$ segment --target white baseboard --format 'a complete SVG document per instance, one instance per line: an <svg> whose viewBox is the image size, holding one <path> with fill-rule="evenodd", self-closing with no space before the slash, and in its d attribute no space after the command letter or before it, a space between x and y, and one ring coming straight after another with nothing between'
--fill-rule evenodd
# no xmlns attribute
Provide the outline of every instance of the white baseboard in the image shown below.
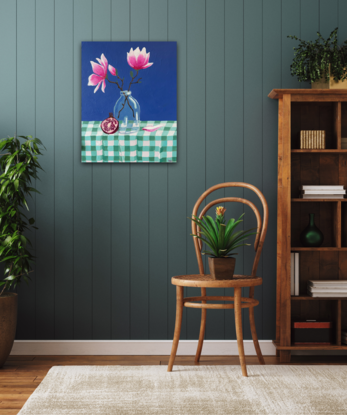
<svg viewBox="0 0 347 415"><path fill-rule="evenodd" d="M160 355L170 355L172 343L172 340L156 340L158 341L147 340L142 341L132 340L74 340L16 340L12 349L11 355ZM222 356L231 355L238 355L238 349L236 340L205 340L202 352L203 355L218 355ZM197 346L197 340L180 340L177 355L195 355ZM271 340L260 340L259 342L263 355L275 355L275 348ZM245 355L256 355L252 340L245 340L244 343Z"/></svg>

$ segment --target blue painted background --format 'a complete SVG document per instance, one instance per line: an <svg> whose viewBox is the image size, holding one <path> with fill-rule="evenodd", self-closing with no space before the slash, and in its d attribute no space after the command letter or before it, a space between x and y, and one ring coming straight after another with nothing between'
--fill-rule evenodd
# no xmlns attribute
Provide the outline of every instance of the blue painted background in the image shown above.
<svg viewBox="0 0 347 415"><path fill-rule="evenodd" d="M7 63L1 65L0 136L32 134L44 141L47 151L41 161L44 170L36 184L39 192L29 206L39 229L31 236L37 260L31 283L20 287L17 338L22 339L172 339L175 315L175 289L170 282L171 276L198 272L188 218L195 202L206 188L224 181L246 181L262 190L269 204L270 220L259 271L264 281L262 287L256 287L255 296L261 302L255 309L259 339L271 339L275 337L277 181L277 102L267 97L272 88L306 88L290 75L294 42L286 37L293 34L312 40L319 29L325 37L338 25L340 42L347 38L347 0L1 0L0 5L0 51ZM176 165L81 164L81 41L177 41L177 77L178 161ZM232 310L208 310L206 335L207 339L236 339ZM184 311L182 339L197 339L200 325L200 311L189 309ZM247 246L237 257L236 269L238 273L250 273L253 253ZM227 206L227 216L239 217L243 208ZM252 213L246 208L245 229L255 226ZM227 190L224 195L244 196L254 201L249 192ZM244 337L251 339L246 310L244 312ZM209 294L227 294L212 289ZM186 294L196 293L195 289L187 289Z"/></svg>
<svg viewBox="0 0 347 415"><path fill-rule="evenodd" d="M120 95L120 91L116 85L106 81L105 94L100 89L94 94L95 86L88 86L88 78L93 72L89 61L93 61L97 63L96 58L100 59L103 52L110 65L116 68L120 77L124 79L124 90L127 90L131 80L130 71L135 75L136 71L127 64L127 52L138 47L142 50L143 46L150 55L149 62L153 62L152 66L139 72L137 79L142 78L140 84L131 85L132 94L140 104L141 114L140 112L141 121L161 121L166 120L170 121L177 120L177 42L82 42L82 121L96 121L103 120L108 117ZM108 71L108 78L112 81L120 81Z"/></svg>

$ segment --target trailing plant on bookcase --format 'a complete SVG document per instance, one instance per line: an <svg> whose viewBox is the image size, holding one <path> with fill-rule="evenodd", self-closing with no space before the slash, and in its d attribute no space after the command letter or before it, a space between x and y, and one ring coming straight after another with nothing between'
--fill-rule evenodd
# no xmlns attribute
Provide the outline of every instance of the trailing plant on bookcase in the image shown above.
<svg viewBox="0 0 347 415"><path fill-rule="evenodd" d="M306 41L301 39L296 36L288 36L288 38L295 40L299 42L298 46L294 48L294 58L291 67L291 72L292 76L296 76L301 83L307 81L314 83L320 80L324 81L328 83L332 78L335 82L347 80L347 39L342 46L338 46L338 28L335 28L326 40L318 31L316 41Z"/></svg>

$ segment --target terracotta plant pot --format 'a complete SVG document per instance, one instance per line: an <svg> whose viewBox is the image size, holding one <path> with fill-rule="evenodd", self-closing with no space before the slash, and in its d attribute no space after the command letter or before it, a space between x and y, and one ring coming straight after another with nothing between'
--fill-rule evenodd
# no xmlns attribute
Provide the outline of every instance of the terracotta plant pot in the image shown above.
<svg viewBox="0 0 347 415"><path fill-rule="evenodd" d="M208 260L210 272L210 274L214 280L228 280L233 279L234 272L236 260L235 258L221 258L209 257Z"/></svg>
<svg viewBox="0 0 347 415"><path fill-rule="evenodd" d="M10 353L12 348L15 337L16 332L17 318L17 313L18 295L15 293L4 293L0 298L0 368L2 368Z"/></svg>

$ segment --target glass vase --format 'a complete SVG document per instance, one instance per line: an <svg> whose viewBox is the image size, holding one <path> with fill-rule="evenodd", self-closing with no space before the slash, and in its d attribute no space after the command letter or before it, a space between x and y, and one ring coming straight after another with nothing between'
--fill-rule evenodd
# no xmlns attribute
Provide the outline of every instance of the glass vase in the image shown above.
<svg viewBox="0 0 347 415"><path fill-rule="evenodd" d="M140 107L138 101L131 95L131 91L120 91L120 97L116 103L114 109L114 117L119 121L119 127L118 134L134 134L139 131L140 123Z"/></svg>
<svg viewBox="0 0 347 415"><path fill-rule="evenodd" d="M309 223L307 227L303 230L300 236L300 238L301 242L304 247L317 247L321 246L324 240L324 236L322 232L319 230L315 224L314 218L314 214L310 212L309 217Z"/></svg>

